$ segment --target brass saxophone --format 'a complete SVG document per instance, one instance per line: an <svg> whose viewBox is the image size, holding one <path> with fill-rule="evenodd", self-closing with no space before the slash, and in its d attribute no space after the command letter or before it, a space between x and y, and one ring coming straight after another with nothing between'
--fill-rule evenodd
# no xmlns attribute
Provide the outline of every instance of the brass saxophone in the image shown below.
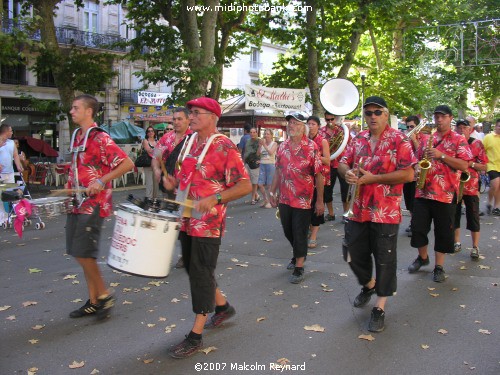
<svg viewBox="0 0 500 375"><path fill-rule="evenodd" d="M466 171L462 171L460 176L460 180L458 196L457 197L457 202L461 202L463 195L463 191L465 183L470 180L470 173Z"/></svg>
<svg viewBox="0 0 500 375"><path fill-rule="evenodd" d="M424 185L425 185L426 177L428 170L432 165L431 161L429 160L424 156L424 158L419 162L420 172L417 183L417 188L419 189L423 189ZM428 142L426 149L432 148L434 136L433 134L430 134Z"/></svg>
<svg viewBox="0 0 500 375"><path fill-rule="evenodd" d="M348 219L353 217L354 215L353 210L353 206L355 199L357 199L359 195L359 191L360 185L358 184L352 184L349 186L348 197L348 201L349 207L347 211L343 214L344 217ZM361 173L360 172L360 168L363 168L363 158L361 157L358 164L358 168L357 177L359 178Z"/></svg>

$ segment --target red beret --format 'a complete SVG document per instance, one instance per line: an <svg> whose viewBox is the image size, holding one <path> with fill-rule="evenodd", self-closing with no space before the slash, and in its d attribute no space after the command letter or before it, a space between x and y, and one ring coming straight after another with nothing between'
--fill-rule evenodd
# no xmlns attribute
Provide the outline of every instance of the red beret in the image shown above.
<svg viewBox="0 0 500 375"><path fill-rule="evenodd" d="M215 100L211 98L205 97L200 97L195 99L194 99L187 102L187 108L190 109L194 106L202 108L213 113L219 118L221 117L221 108L218 102Z"/></svg>

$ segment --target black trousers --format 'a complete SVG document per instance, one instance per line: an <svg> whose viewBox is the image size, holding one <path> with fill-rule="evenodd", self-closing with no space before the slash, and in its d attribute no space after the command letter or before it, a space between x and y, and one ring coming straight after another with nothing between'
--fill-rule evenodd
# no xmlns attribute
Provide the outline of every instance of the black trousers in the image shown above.
<svg viewBox="0 0 500 375"><path fill-rule="evenodd" d="M283 204L279 204L279 208L280 218L284 233L285 236L292 246L294 259L307 256L307 236L309 227L311 220L311 209L305 209L293 208L288 205Z"/></svg>
<svg viewBox="0 0 500 375"><path fill-rule="evenodd" d="M186 232L181 231L179 234L179 239L181 243L182 253L185 269L189 276L190 285L192 300L192 306L194 314L205 314L213 312L215 308L215 293L217 286L215 275L215 271L221 242L221 238L210 238L189 236Z"/></svg>
<svg viewBox="0 0 500 375"><path fill-rule="evenodd" d="M360 285L367 285L372 278L373 274L373 264L372 255L375 261L376 285L375 287L377 295L382 297L395 295L397 287L397 251L396 253L399 224L387 224L368 222L361 223L349 220L345 225L345 237L343 245L343 250L344 260L348 262L350 267L356 276Z"/></svg>
<svg viewBox="0 0 500 375"><path fill-rule="evenodd" d="M403 186L403 193L405 205L406 209L412 213L413 213L413 204L415 199L416 189L416 181L412 181L412 182L405 183Z"/></svg>

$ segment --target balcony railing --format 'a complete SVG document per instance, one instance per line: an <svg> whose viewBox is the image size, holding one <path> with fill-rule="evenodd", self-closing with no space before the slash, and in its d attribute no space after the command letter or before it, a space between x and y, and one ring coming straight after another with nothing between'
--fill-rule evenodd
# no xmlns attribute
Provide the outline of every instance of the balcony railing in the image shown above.
<svg viewBox="0 0 500 375"><path fill-rule="evenodd" d="M4 84L17 85L27 85L26 72L26 67L23 65L12 66L8 66L2 65L0 68L1 72L0 73L0 83Z"/></svg>
<svg viewBox="0 0 500 375"><path fill-rule="evenodd" d="M252 72L259 72L262 68L262 63L260 62L251 60L250 63L250 69L248 69Z"/></svg>
<svg viewBox="0 0 500 375"><path fill-rule="evenodd" d="M126 52L126 47L116 44L127 40L115 35L96 33L78 30L73 28L63 27L55 27L57 41L61 44L72 44L78 46L110 50L120 52ZM16 29L30 33L31 39L39 41L41 40L40 31L29 32L25 24L11 19L4 19L2 25L2 31L7 34L12 34Z"/></svg>
<svg viewBox="0 0 500 375"><path fill-rule="evenodd" d="M137 93L135 90L129 89L120 89L120 105L132 103L137 103L138 97Z"/></svg>

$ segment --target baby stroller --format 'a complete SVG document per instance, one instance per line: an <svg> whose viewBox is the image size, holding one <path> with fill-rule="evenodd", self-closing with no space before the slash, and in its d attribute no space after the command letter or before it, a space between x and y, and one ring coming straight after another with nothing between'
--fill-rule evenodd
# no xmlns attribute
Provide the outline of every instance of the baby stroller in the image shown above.
<svg viewBox="0 0 500 375"><path fill-rule="evenodd" d="M22 199L33 200L28 190L21 174L15 176L16 178L15 180L18 187L8 189L2 192L1 197L2 203L7 214L7 218L3 221L2 226L3 229L13 228L13 222L16 217L15 206ZM26 217L23 223L23 227L31 224L31 220Z"/></svg>

